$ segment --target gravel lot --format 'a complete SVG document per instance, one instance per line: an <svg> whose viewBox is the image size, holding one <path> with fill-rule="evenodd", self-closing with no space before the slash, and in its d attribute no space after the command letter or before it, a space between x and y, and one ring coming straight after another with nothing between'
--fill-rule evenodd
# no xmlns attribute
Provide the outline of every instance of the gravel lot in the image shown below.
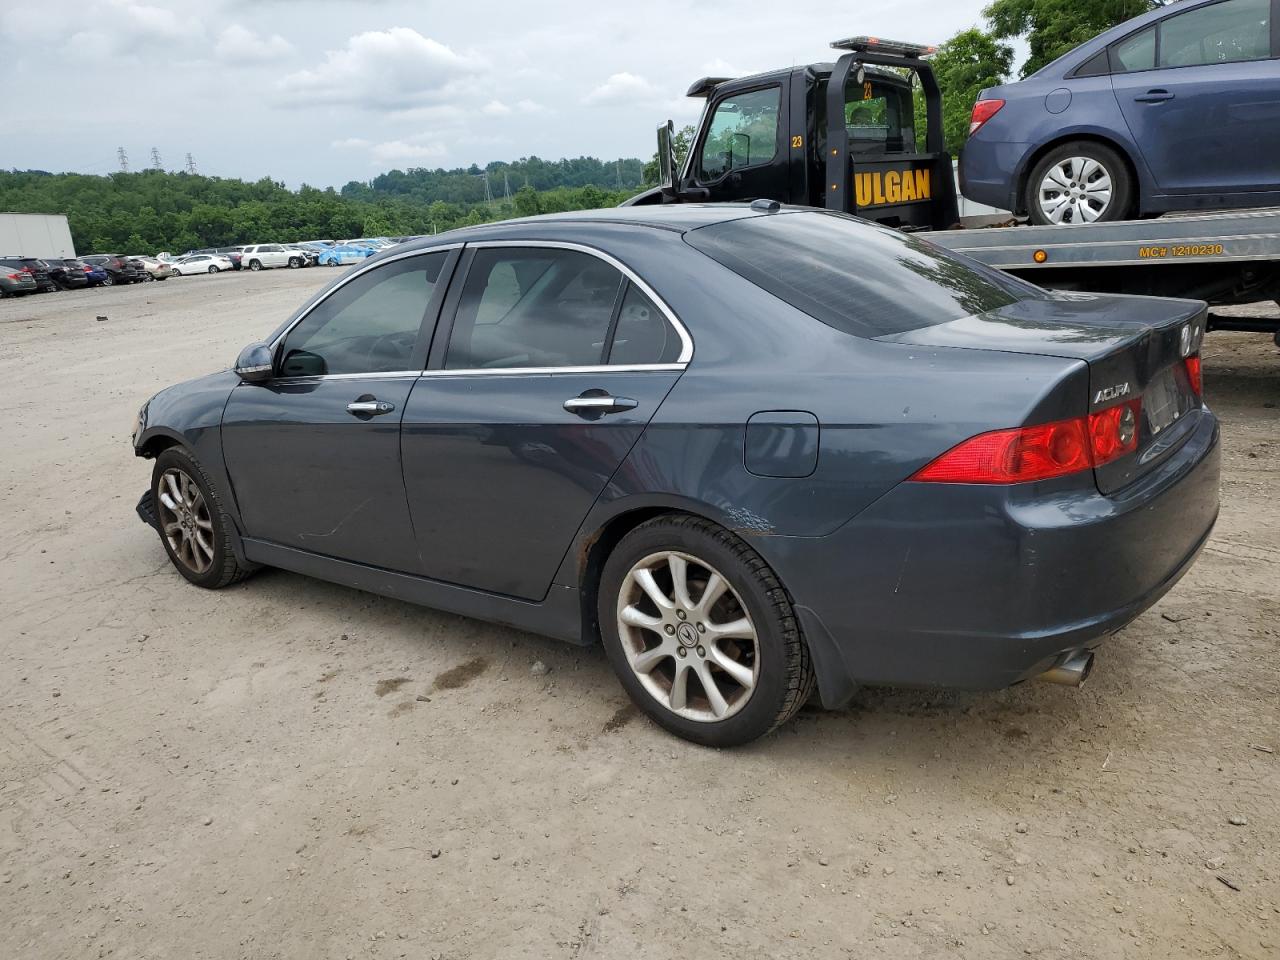
<svg viewBox="0 0 1280 960"><path fill-rule="evenodd" d="M203 592L182 581L132 510L150 475L127 441L136 409L158 387L229 364L241 346L268 332L333 270L179 278L144 286L31 297L0 303L0 483L0 958L684 957L1099 958L1280 955L1280 353L1267 336L1214 333L1206 344L1207 397L1225 422L1223 515L1202 559L1170 596L1103 647L1091 683L1080 691L1037 684L986 695L867 689L846 712L806 711L784 731L747 749L717 754L666 736L631 710L599 649L581 649L270 570L222 593Z"/></svg>

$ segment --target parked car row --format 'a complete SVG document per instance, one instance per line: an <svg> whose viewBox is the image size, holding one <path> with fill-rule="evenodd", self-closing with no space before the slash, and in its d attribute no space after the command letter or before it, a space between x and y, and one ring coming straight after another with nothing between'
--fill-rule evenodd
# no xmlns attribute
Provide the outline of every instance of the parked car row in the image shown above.
<svg viewBox="0 0 1280 960"><path fill-rule="evenodd" d="M146 281L152 279L163 279L171 273L160 267L154 275L150 273L147 266L136 259L112 255L91 255L79 258L0 257L0 296L8 296Z"/></svg>

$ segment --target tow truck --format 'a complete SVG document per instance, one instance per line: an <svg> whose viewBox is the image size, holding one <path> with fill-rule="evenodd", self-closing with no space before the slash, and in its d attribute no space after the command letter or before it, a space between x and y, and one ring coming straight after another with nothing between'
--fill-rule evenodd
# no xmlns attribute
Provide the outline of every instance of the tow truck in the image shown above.
<svg viewBox="0 0 1280 960"><path fill-rule="evenodd" d="M688 96L706 100L685 164L676 171L673 123L658 126L659 186L626 201L624 205L690 202L768 201L836 210L909 231L952 250L1049 288L1196 298L1217 306L1280 300L1280 209L1075 225L974 227L960 219L952 160L944 145L941 92L928 58L937 48L860 35L830 43L840 54L835 61L791 67L740 78L703 77L689 87ZM1272 332L1280 346L1280 318L1225 317L1211 312L1209 328ZM923 95L925 130L916 130L915 90Z"/></svg>

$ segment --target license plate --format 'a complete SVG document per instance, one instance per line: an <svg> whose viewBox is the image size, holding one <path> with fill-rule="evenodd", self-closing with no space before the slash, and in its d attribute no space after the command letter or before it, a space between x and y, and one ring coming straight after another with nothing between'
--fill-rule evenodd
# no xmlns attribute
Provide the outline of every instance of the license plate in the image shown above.
<svg viewBox="0 0 1280 960"><path fill-rule="evenodd" d="M1180 415L1180 400L1175 379L1171 370L1165 370L1148 385L1144 395L1143 404L1152 436L1156 435L1171 425Z"/></svg>

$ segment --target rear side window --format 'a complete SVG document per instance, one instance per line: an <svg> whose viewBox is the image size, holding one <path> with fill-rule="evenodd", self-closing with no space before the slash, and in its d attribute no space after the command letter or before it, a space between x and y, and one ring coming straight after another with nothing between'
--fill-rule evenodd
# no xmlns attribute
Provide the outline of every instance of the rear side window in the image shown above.
<svg viewBox="0 0 1280 960"><path fill-rule="evenodd" d="M1083 78L1106 75L1111 72L1108 49L1104 49L1090 58L1076 70L1072 77Z"/></svg>
<svg viewBox="0 0 1280 960"><path fill-rule="evenodd" d="M1159 67L1191 66L1264 59L1271 55L1270 32L1270 0L1226 0L1219 3L1172 16L1160 21Z"/></svg>
<svg viewBox="0 0 1280 960"><path fill-rule="evenodd" d="M1156 28L1152 26L1113 45L1110 49L1110 56L1112 71L1118 73L1140 71L1153 69L1155 64Z"/></svg>
<svg viewBox="0 0 1280 960"><path fill-rule="evenodd" d="M623 279L619 271L591 254L554 248L500 248L479 248L469 269L457 310L445 362L446 369L588 366L601 365Z"/></svg>
<svg viewBox="0 0 1280 960"><path fill-rule="evenodd" d="M845 215L813 212L775 214L720 223L688 232L684 238L692 246L782 300L844 333L871 338L927 327L1006 306L1017 301L1047 296L1042 290L897 231L867 223Z"/></svg>

